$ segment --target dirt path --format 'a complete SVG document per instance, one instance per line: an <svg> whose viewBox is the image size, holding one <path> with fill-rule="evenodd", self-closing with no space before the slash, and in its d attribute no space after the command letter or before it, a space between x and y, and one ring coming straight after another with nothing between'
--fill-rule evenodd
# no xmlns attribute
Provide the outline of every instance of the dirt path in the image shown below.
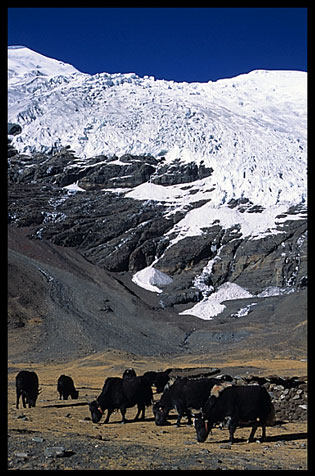
<svg viewBox="0 0 315 476"><path fill-rule="evenodd" d="M8 425L8 469L14 470L21 469L84 469L89 470L112 469L190 469L209 469L213 470L232 469L307 470L307 422L291 423L286 422L267 429L268 440L263 443L246 443L250 429L246 428L236 430L236 442L231 448L228 442L228 431L215 428L205 443L197 443L194 429L183 422L180 428L176 427L174 418L170 418L170 425L161 428L155 425L151 408L147 409L145 421L131 422L124 425L120 424L120 413L113 414L109 424L92 424L86 401L97 397L107 376L120 376L124 369L131 366L140 374L147 370L164 369L168 367L216 366L237 375L252 373L263 375L277 374L289 376L306 374L306 362L285 360L264 361L240 359L223 363L210 361L210 357L190 356L189 360L158 358L147 359L118 351L102 353L65 363L46 363L38 364L9 362ZM22 368L37 370L42 390L35 408L15 409L15 376ZM57 378L62 372L72 376L80 393L79 400L59 401L56 386ZM127 411L127 418L132 419L135 415L135 408ZM260 429L256 435L260 438ZM160 395L153 395L157 400ZM175 418L175 411L170 414Z"/></svg>

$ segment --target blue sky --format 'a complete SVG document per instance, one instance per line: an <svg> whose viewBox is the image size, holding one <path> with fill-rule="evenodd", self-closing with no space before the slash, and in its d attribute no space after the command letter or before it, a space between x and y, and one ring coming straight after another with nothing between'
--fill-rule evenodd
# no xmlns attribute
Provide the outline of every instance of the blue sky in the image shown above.
<svg viewBox="0 0 315 476"><path fill-rule="evenodd" d="M151 75L157 78L178 81L206 81L235 76L256 69L268 69L307 70L307 8L243 8L236 8L8 8L8 45L24 45L42 54L71 64L81 71L93 74L99 72L134 72L140 76Z"/></svg>

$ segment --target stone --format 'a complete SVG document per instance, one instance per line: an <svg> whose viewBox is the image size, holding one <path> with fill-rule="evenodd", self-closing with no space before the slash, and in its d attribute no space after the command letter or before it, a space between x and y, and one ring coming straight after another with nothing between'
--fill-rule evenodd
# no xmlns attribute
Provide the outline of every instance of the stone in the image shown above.
<svg viewBox="0 0 315 476"><path fill-rule="evenodd" d="M220 449L226 449L230 450L232 449L232 445L230 443L224 444L226 443L220 445Z"/></svg>
<svg viewBox="0 0 315 476"><path fill-rule="evenodd" d="M302 397L298 394L297 394L293 396L292 400L298 400Z"/></svg>
<svg viewBox="0 0 315 476"><path fill-rule="evenodd" d="M17 416L17 419L20 419L24 421L28 421L29 419L25 414L21 414Z"/></svg>
<svg viewBox="0 0 315 476"><path fill-rule="evenodd" d="M62 447L47 447L45 450L45 456L48 457L60 456L64 456L66 451L64 447L60 446Z"/></svg>
<svg viewBox="0 0 315 476"><path fill-rule="evenodd" d="M158 185L168 186L183 183L189 183L212 175L213 171L212 167L206 168L202 162L199 166L196 163L192 162L185 164L181 163L179 159L178 159L171 162L172 163L158 165L155 172L151 177L151 182Z"/></svg>
<svg viewBox="0 0 315 476"><path fill-rule="evenodd" d="M18 458L23 459L27 459L29 457L28 453L24 452L16 452L15 455Z"/></svg>

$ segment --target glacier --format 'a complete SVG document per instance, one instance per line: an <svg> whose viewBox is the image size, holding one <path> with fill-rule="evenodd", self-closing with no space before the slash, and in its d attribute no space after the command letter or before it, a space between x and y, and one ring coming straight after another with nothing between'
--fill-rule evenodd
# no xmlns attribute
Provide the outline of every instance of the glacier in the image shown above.
<svg viewBox="0 0 315 476"><path fill-rule="evenodd" d="M100 73L93 75L81 73L69 65L44 57L26 48L12 48L8 49L8 121L20 124L23 133L13 139L14 145L22 153L47 150L56 145L70 146L80 158L86 158L98 155L120 155L128 153L142 155L164 156L169 163L174 160L203 162L214 170L211 181L206 185L216 187L211 199L213 205L218 206L233 198L246 197L254 203L266 206L287 202L298 203L306 200L307 116L307 73L297 71L275 71L257 70L236 77L203 83L177 83L173 81L156 80L152 77L139 77L133 73L117 74Z"/></svg>
<svg viewBox="0 0 315 476"><path fill-rule="evenodd" d="M168 249L186 237L202 235L206 228L218 223L226 230L238 224L242 238L258 239L268 234L280 233L282 223L289 218L296 220L304 218L307 201L307 73L300 71L255 70L235 77L205 82L180 82L157 80L151 76L140 77L133 73L99 73L92 75L81 72L69 64L42 55L23 46L10 46L8 50L8 122L20 125L23 131L18 135L10 137L13 146L22 154L45 152L67 146L75 151L76 158L69 166L87 167L92 157L101 156L113 157L112 165L124 154L161 158L165 164L193 162L213 170L210 176L189 184L157 185L148 181L132 188L112 189L112 191L137 200L153 200L166 206L166 216L170 216L203 199L205 204L189 210L186 214L168 233L171 238ZM235 299L235 284L227 284L219 289L219 295L206 296L195 308L203 309L196 316L207 319L219 312L222 298ZM167 277L151 266L134 276L133 281L146 289L160 293L159 285L167 286ZM303 204L301 213L292 215L288 211L292 206ZM85 192L75 183L67 186L70 193ZM249 296L246 290L237 288L236 296ZM247 200L251 207L239 207L238 201ZM236 207L229 206L234 200ZM259 206L259 212L252 209Z"/></svg>

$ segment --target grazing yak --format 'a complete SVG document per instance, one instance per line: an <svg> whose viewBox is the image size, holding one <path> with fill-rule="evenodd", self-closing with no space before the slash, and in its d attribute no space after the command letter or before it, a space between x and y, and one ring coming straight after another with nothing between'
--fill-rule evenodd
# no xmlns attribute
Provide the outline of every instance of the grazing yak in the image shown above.
<svg viewBox="0 0 315 476"><path fill-rule="evenodd" d="M158 371L148 371L143 374L143 376L149 383L152 388L153 384L156 388L156 392L159 393L163 392L164 389L170 378L169 375L172 370L173 369L166 369L168 370L156 372ZM136 373L134 369L132 368L127 368L123 373L122 377L124 378L135 377Z"/></svg>
<svg viewBox="0 0 315 476"><path fill-rule="evenodd" d="M23 407L26 408L26 404L28 404L29 408L36 406L36 402L38 395L40 391L38 387L39 385L38 377L36 373L32 371L20 371L16 377L16 408L19 409L19 400L21 395L22 397Z"/></svg>
<svg viewBox="0 0 315 476"><path fill-rule="evenodd" d="M79 393L75 388L73 380L71 377L64 375L60 375L57 382L57 390L59 393L59 397L60 401L63 397L64 400L68 400L68 398L70 395L72 399L78 399Z"/></svg>
<svg viewBox="0 0 315 476"><path fill-rule="evenodd" d="M153 400L152 390L147 380L141 376L137 377L130 377L126 378L112 377L108 377L105 382L101 393L97 399L89 404L92 420L95 423L99 422L106 408L108 412L104 423L108 423L110 416L114 410L119 409L122 416L121 424L127 421L125 417L126 409L137 405L138 411L134 420L138 419L141 412L142 412L141 419L144 420L145 416L145 407L151 405Z"/></svg>
<svg viewBox="0 0 315 476"><path fill-rule="evenodd" d="M179 426L182 417L185 413L188 419L188 424L192 424L191 415L191 408L196 409L201 409L208 397L212 387L219 381L214 378L208 378L190 379L186 377L183 378L177 378L173 384L166 386L160 400L153 405L153 411L155 419L155 424L159 426L167 424L167 418L170 411L175 408L178 412L178 416L176 425Z"/></svg>
<svg viewBox="0 0 315 476"><path fill-rule="evenodd" d="M123 379L132 377L136 377L137 376L135 370L133 368L130 368L126 369L123 373L122 377Z"/></svg>
<svg viewBox="0 0 315 476"><path fill-rule="evenodd" d="M143 377L147 379L151 386L155 385L156 389L156 393L162 393L166 385L169 381L170 379L169 374L171 373L172 369L166 369L168 370L158 372L154 371L148 371L143 374Z"/></svg>
<svg viewBox="0 0 315 476"><path fill-rule="evenodd" d="M202 408L202 412L196 415L194 423L198 442L204 442L215 423L222 422L227 418L229 419L228 427L230 435L230 442L232 445L236 427L240 425L251 426L252 428L249 438L249 442L253 441L256 430L258 426L262 426L262 440L266 439L266 425L273 425L275 413L274 408L269 394L265 388L256 385L242 386L232 386L216 385L212 389L209 397Z"/></svg>

